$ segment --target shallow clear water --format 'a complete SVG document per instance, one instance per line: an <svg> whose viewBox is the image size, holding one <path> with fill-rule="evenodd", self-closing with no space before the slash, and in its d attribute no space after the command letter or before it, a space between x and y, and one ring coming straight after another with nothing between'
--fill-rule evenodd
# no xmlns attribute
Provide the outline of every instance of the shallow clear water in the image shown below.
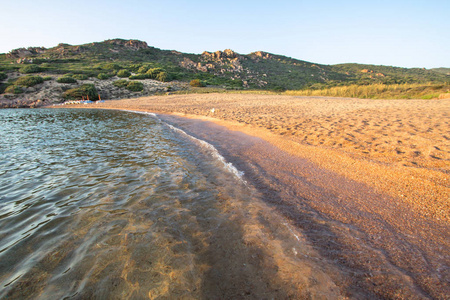
<svg viewBox="0 0 450 300"><path fill-rule="evenodd" d="M276 298L295 297L311 283L307 295L335 295L338 291L332 281L313 265L298 258L301 251L314 255L307 245L300 246L298 236L285 220L280 219L258 200L261 196L243 180L241 173L223 159L213 147L161 121L154 115L120 111L92 110L41 109L37 110L0 110L0 242L0 298L102 298L198 298Z"/></svg>

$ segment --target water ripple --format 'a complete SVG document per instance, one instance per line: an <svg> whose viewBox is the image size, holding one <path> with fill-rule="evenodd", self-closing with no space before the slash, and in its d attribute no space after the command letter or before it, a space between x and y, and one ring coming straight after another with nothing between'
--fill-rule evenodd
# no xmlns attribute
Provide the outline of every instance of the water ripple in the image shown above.
<svg viewBox="0 0 450 300"><path fill-rule="evenodd" d="M273 222L277 235L259 223L266 223L264 207L259 205L254 192L244 181L241 173L221 156L214 147L162 122L152 114L99 110L29 110L0 110L0 228L0 298L19 298L50 299L75 297L80 299L141 298L224 298L215 287L227 284L226 295L234 295L237 285L245 294L247 286L258 286L259 297L287 298L280 281L271 271L279 269L277 262L286 262L283 266L286 274L297 262L295 257L285 258L294 249L291 242L285 250L275 238L283 229L291 239L292 233L277 220ZM263 255L269 249L276 249L268 255Z"/></svg>

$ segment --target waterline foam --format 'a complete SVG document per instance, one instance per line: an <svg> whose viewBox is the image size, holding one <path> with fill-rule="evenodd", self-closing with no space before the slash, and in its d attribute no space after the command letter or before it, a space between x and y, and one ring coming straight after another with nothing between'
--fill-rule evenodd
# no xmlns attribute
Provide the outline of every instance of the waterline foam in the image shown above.
<svg viewBox="0 0 450 300"><path fill-rule="evenodd" d="M244 172L239 170L231 163L226 161L226 160L219 152L214 146L207 142L190 135L184 131L172 125L166 123L162 121L158 118L157 114L149 112L137 111L126 110L124 111L135 113L145 114L151 116L155 118L160 122L167 126L172 130L182 135L187 137L195 143L204 149L206 149L213 158L220 162L224 169L229 172L240 180L246 184L246 182L243 178Z"/></svg>

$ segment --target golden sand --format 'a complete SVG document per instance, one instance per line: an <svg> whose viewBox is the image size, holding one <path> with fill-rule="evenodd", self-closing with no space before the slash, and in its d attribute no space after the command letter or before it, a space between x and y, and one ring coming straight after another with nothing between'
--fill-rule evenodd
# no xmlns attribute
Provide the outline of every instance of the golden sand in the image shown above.
<svg viewBox="0 0 450 300"><path fill-rule="evenodd" d="M350 179L364 183L380 192L384 192L410 206L422 215L448 223L450 219L450 190L449 186L450 158L450 99L430 100L382 100L318 97L303 97L243 94L191 94L145 97L136 99L114 100L80 107L137 110L180 115L185 117L206 119L231 129L262 138L283 150L316 163L321 167L331 170Z"/></svg>

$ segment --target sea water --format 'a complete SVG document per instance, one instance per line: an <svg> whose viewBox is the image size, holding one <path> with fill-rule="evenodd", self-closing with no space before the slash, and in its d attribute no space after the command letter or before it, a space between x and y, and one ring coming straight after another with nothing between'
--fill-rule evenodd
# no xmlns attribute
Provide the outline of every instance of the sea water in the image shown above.
<svg viewBox="0 0 450 300"><path fill-rule="evenodd" d="M245 176L217 152L211 145L161 121L156 115L122 111L61 109L7 110L0 111L0 298L62 299L67 298L129 299L150 298L227 298L294 297L298 288L277 264L283 265L286 273L304 268L308 270L307 280L315 281L313 267L296 262L298 237L285 221L274 222L271 230L263 208L257 204L259 195L245 180ZM336 289L327 281L327 296ZM285 235L282 242L273 233L278 230L280 236Z"/></svg>

